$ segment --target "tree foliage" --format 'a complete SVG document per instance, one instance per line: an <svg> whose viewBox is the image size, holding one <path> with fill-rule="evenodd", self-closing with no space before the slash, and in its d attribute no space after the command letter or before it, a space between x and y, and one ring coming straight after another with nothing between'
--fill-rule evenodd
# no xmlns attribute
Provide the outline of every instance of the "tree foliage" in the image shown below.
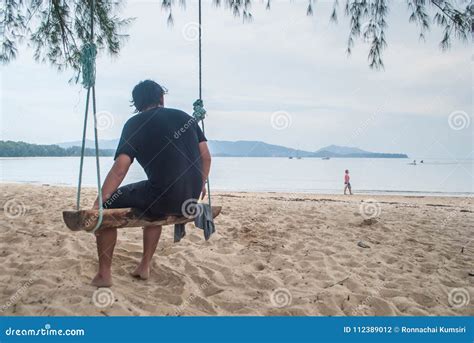
<svg viewBox="0 0 474 343"><path fill-rule="evenodd" d="M5 63L10 61L18 55L18 45L25 41L33 48L35 59L42 62L49 62L60 70L66 67L71 67L76 70L80 69L79 59L82 45L90 40L91 0L72 0L68 1L58 0L3 0L0 10L0 32L2 36L0 51L0 61ZM127 35L121 32L132 20L120 18L117 14L120 8L120 1L104 0L97 0L93 6L94 26L94 39L98 49L108 51L111 55L119 53L123 42Z"/></svg>
<svg viewBox="0 0 474 343"><path fill-rule="evenodd" d="M120 17L118 13L124 0L4 0L0 9L0 32L1 36L0 61L6 63L15 58L18 53L18 45L25 41L33 48L36 60L50 63L60 69L70 67L76 70L80 69L80 50L82 45L90 39L90 29L89 25L91 17L90 4L94 1L95 39L98 49L108 51L111 55L118 54L126 37L125 30L133 19ZM340 4L340 0L333 0L333 9L329 19L337 24L341 12L349 21L350 26L346 50L350 54L357 40L362 39L369 43L368 61L371 68L383 68L383 52L387 45L385 32L388 25L387 20L391 0L346 0L344 5ZM443 32L439 46L444 50L450 48L454 39L467 42L471 31L471 16L473 12L473 6L469 0L405 0L408 10L408 21L418 26L420 39L423 39L433 24L441 27ZM251 11L252 0L213 0L214 5L227 7L236 17L242 17L244 21L251 21L253 17ZM186 0L156 0L161 2L162 9L167 11L168 24L173 24L173 8L177 5L186 7ZM315 0L307 0L306 15L312 16L317 9ZM266 9L271 9L272 0L265 0Z"/></svg>
<svg viewBox="0 0 474 343"><path fill-rule="evenodd" d="M77 146L63 148L57 145L43 145L31 144L23 142L7 141L0 141L0 157L22 157L45 156L61 157L68 156L81 156L81 147ZM99 149L99 156L113 156L115 152L113 149ZM87 156L95 156L95 149L89 148L85 148L84 155Z"/></svg>

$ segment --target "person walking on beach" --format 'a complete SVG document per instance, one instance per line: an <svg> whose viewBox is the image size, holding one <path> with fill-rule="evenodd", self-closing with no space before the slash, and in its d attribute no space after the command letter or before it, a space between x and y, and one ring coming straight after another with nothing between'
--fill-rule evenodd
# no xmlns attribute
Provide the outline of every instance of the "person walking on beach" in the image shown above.
<svg viewBox="0 0 474 343"><path fill-rule="evenodd" d="M344 189L344 195L346 195L346 191L349 190L349 194L352 195L351 185L350 183L350 179L349 170L347 169L345 170L344 181L345 186Z"/></svg>
<svg viewBox="0 0 474 343"><path fill-rule="evenodd" d="M125 123L114 159L115 161L103 184L103 197L95 202L93 209L99 209L99 201L103 203L103 208L137 208L145 214L155 217L170 215L182 215L182 206L187 201L205 197L206 191L205 184L210 170L211 156L203 133L196 120L181 110L164 107L164 88L152 80L145 80L136 85L132 92L132 100L137 113ZM117 238L117 229L100 229L96 234L99 264L98 272L92 281L93 286L108 287L112 285L111 268L113 253ZM143 230L143 253L141 261L131 275L140 279L148 279L150 272L150 265L162 231L162 226L145 226ZM147 180L119 187L135 158L147 174Z"/></svg>

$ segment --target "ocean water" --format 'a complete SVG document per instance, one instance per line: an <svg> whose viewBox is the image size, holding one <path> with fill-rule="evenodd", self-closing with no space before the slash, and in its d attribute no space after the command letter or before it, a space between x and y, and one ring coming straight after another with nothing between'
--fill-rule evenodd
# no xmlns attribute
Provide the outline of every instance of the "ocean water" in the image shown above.
<svg viewBox="0 0 474 343"><path fill-rule="evenodd" d="M344 169L349 169L353 191L359 193L446 195L462 196L474 194L474 160L458 160L436 159L424 160L425 164L409 165L410 160L402 159L336 159L324 160L317 158L294 159L282 158L244 158L214 157L210 181L213 189L227 191L260 191L334 194L343 192ZM77 182L79 161L79 157L30 157L26 158L0 158L1 182L12 182L76 186ZM86 157L83 181L84 186L96 186L95 157ZM128 183L144 180L146 176L136 161L132 166L124 182ZM101 172L103 180L113 162L112 157L101 157Z"/></svg>

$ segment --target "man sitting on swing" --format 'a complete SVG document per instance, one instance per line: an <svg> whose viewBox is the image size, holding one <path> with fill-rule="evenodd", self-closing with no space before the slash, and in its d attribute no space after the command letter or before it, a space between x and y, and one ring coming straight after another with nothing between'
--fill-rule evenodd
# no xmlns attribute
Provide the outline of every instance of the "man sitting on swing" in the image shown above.
<svg viewBox="0 0 474 343"><path fill-rule="evenodd" d="M164 89L154 81L146 80L135 86L132 92L133 103L137 114L130 118L125 124L114 159L115 161L104 182L102 190L102 199L97 199L93 208L98 209L101 200L104 208L136 208L151 216L160 217L167 215L182 215L182 206L185 200L203 198L206 194L205 184L210 170L211 158L205 137L196 120L181 110L164 108ZM99 287L108 287L112 285L111 268L113 253L117 238L117 229L100 229L96 233L99 263L99 269L91 284ZM131 275L144 280L149 277L151 260L156 249L162 230L162 226L145 226L143 230L143 255L140 263ZM147 174L147 180L119 187L135 158Z"/></svg>

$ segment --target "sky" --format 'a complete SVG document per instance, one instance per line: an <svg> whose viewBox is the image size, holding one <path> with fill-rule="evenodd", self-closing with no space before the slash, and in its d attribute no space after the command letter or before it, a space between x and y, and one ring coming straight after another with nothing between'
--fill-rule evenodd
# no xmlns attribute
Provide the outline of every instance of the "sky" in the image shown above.
<svg viewBox="0 0 474 343"><path fill-rule="evenodd" d="M206 136L213 140L257 140L312 151L331 144L359 147L368 151L409 154L413 158L473 158L474 119L472 115L472 44L455 41L450 51L443 52L439 47L442 32L434 26L424 42L418 39L418 27L408 22L409 14L404 1L392 1L386 31L388 46L384 53L385 71L375 71L369 68L367 58L369 44L358 40L351 56L347 56L348 21L340 10L338 24L330 23L329 17L333 2L317 1L313 17L305 16L307 1L274 1L270 11L259 1L255 1L251 11L254 19L252 23L244 23L224 8L215 8L210 1L203 1L203 98L208 114L206 121ZM121 14L136 19L127 30L130 36L119 56L111 57L104 53L98 59L96 84L99 115L99 135L102 140L118 138L124 124L133 114L130 107L131 89L139 80L152 79L169 88L164 105L192 113L192 102L198 97L198 46L195 33L197 14L196 2L188 0L186 9L174 8L174 27L169 27L166 22L167 14L163 12L157 0L127 2ZM23 47L17 60L1 68L1 139L46 144L81 140L86 91L79 85L67 83L73 74L70 70L60 73L48 65L34 62L30 49Z"/></svg>

